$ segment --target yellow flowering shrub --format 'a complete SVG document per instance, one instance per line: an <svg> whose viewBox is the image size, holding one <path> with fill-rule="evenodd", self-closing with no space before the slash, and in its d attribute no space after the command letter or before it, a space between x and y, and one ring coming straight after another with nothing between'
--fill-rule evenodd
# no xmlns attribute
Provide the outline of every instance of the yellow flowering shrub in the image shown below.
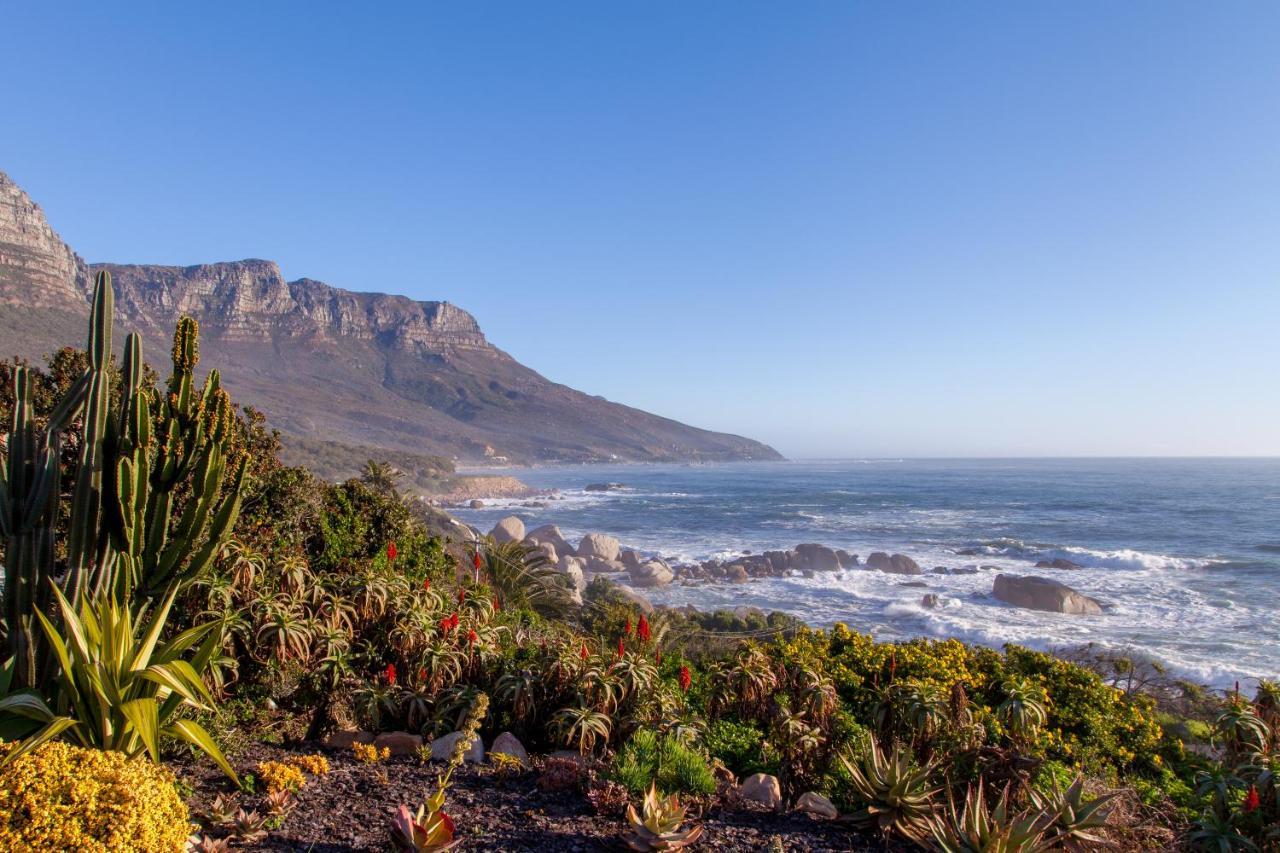
<svg viewBox="0 0 1280 853"><path fill-rule="evenodd" d="M301 789L305 783L305 778L301 770L292 764L274 761L259 762L256 768L258 777L266 784L268 791L296 791Z"/></svg>
<svg viewBox="0 0 1280 853"><path fill-rule="evenodd" d="M373 764L389 758L390 754L389 748L384 747L380 750L372 744L364 744L356 742L352 746L355 758L362 763Z"/></svg>
<svg viewBox="0 0 1280 853"><path fill-rule="evenodd" d="M301 770L314 775L327 775L330 770L330 766L325 756L318 754L312 754L290 758L287 763Z"/></svg>
<svg viewBox="0 0 1280 853"><path fill-rule="evenodd" d="M189 812L174 787L170 771L143 758L129 759L119 752L79 748L62 742L52 742L0 769L0 850L18 853L125 851L165 853L183 850L190 830ZM12 744L0 744L0 755L12 748Z"/></svg>

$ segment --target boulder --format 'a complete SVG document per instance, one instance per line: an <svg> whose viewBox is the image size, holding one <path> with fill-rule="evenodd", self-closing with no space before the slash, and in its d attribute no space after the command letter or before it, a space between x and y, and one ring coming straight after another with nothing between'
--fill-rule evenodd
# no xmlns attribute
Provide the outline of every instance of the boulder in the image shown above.
<svg viewBox="0 0 1280 853"><path fill-rule="evenodd" d="M602 492L622 490L626 488L625 484L614 482L608 482L606 483L595 483L589 484L584 487L584 491L593 492Z"/></svg>
<svg viewBox="0 0 1280 853"><path fill-rule="evenodd" d="M747 583L750 579L745 567L739 564L731 564L724 567L725 578L732 583Z"/></svg>
<svg viewBox="0 0 1280 853"><path fill-rule="evenodd" d="M745 779L737 788L738 795L746 800L759 803L773 809L779 809L782 804L782 796L779 780L774 776L768 774L758 773Z"/></svg>
<svg viewBox="0 0 1280 853"><path fill-rule="evenodd" d="M857 554L852 554L849 552L841 549L837 549L836 554L842 568L847 569L854 568L859 566L859 558Z"/></svg>
<svg viewBox="0 0 1280 853"><path fill-rule="evenodd" d="M595 557L578 558L584 561L585 570L591 573L616 573L626 571L626 567L619 560L607 560Z"/></svg>
<svg viewBox="0 0 1280 853"><path fill-rule="evenodd" d="M463 736L462 732L456 731L433 740L430 745L432 761L448 761L457 743ZM471 743L465 755L464 760L470 763L482 763L485 753L483 741L477 736Z"/></svg>
<svg viewBox="0 0 1280 853"><path fill-rule="evenodd" d="M833 820L839 817L839 812L831 801L820 793L810 791L801 795L795 803L794 810L805 813L815 818L827 820Z"/></svg>
<svg viewBox="0 0 1280 853"><path fill-rule="evenodd" d="M1077 570L1085 567L1068 559L1062 558L1055 558L1051 560L1044 560L1040 561L1035 564L1035 568L1045 568L1065 570Z"/></svg>
<svg viewBox="0 0 1280 853"><path fill-rule="evenodd" d="M542 542L537 545L535 549L535 553L540 553L550 564L555 565L559 563L560 558L555 545L549 542Z"/></svg>
<svg viewBox="0 0 1280 853"><path fill-rule="evenodd" d="M923 573L918 564L911 558L901 554L888 555L883 552L874 552L867 559L867 567L883 572L904 575L918 575Z"/></svg>
<svg viewBox="0 0 1280 853"><path fill-rule="evenodd" d="M411 755L416 755L423 744L422 736L400 731L379 734L374 741L374 746L379 749L385 748L389 750L390 754L398 756Z"/></svg>
<svg viewBox="0 0 1280 853"><path fill-rule="evenodd" d="M781 574L791 568L792 553L787 551L765 551L764 556L769 562L772 570L774 574Z"/></svg>
<svg viewBox="0 0 1280 853"><path fill-rule="evenodd" d="M631 570L630 577L633 585L641 587L648 587L665 586L673 580L674 574L666 564L659 560L651 560Z"/></svg>
<svg viewBox="0 0 1280 853"><path fill-rule="evenodd" d="M629 549L620 551L619 561L625 566L628 571L633 570L642 565L644 561L636 551Z"/></svg>
<svg viewBox="0 0 1280 853"><path fill-rule="evenodd" d="M541 526L526 534L525 539L528 543L535 545L546 543L553 544L560 555L570 555L575 553L575 548L566 540L557 526L552 524Z"/></svg>
<svg viewBox="0 0 1280 853"><path fill-rule="evenodd" d="M585 562L579 558L573 557L566 557L557 564L557 570L566 575L571 579L576 590L580 592L586 588L587 583L584 568Z"/></svg>
<svg viewBox="0 0 1280 853"><path fill-rule="evenodd" d="M842 567L840 560L835 550L819 544L802 544L796 546L791 567L802 571L806 569L813 571L836 571Z"/></svg>
<svg viewBox="0 0 1280 853"><path fill-rule="evenodd" d="M654 606L644 595L629 588L624 586L618 585L616 588L620 598L624 601L635 606L643 613L650 616L654 611Z"/></svg>
<svg viewBox="0 0 1280 853"><path fill-rule="evenodd" d="M616 538L605 534L593 533L583 537L576 551L577 556L588 558L593 557L608 561L618 560L620 553L620 543Z"/></svg>
<svg viewBox="0 0 1280 853"><path fill-rule="evenodd" d="M326 735L322 741L322 745L326 748L336 750L350 750L355 743L372 744L375 739L375 735L369 732L356 730L338 730Z"/></svg>
<svg viewBox="0 0 1280 853"><path fill-rule="evenodd" d="M509 732L503 732L495 738L489 751L489 755L502 754L510 756L518 760L522 766L529 767L529 757L527 751L516 737Z"/></svg>
<svg viewBox="0 0 1280 853"><path fill-rule="evenodd" d="M496 523L489 535L499 544L522 541L525 537L525 526L522 520L515 516L507 516Z"/></svg>
<svg viewBox="0 0 1280 853"><path fill-rule="evenodd" d="M936 609L940 607L940 599L937 594L929 593L922 596L921 602L921 606L927 609Z"/></svg>
<svg viewBox="0 0 1280 853"><path fill-rule="evenodd" d="M1102 613L1102 606L1098 601L1082 594L1059 582L1038 576L1021 576L1000 574L995 577L992 593L996 598L1019 607L1057 613L1087 615L1098 615Z"/></svg>
<svg viewBox="0 0 1280 853"><path fill-rule="evenodd" d="M478 499L474 499L468 502L468 507L472 509L482 509L484 506L484 502Z"/></svg>

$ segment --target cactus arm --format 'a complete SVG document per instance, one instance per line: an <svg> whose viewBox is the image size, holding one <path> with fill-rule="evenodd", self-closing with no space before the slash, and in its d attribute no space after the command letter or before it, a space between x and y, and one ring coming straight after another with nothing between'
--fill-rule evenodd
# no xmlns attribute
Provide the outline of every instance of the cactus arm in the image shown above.
<svg viewBox="0 0 1280 853"><path fill-rule="evenodd" d="M92 569L98 542L105 451L104 438L109 401L109 364L111 348L113 297L110 275L103 270L96 278L88 345L90 382L86 397L84 417L84 438L72 497L71 518L68 534L68 570L62 589L74 603L82 593L86 573ZM102 583L101 569L99 565L95 587Z"/></svg>

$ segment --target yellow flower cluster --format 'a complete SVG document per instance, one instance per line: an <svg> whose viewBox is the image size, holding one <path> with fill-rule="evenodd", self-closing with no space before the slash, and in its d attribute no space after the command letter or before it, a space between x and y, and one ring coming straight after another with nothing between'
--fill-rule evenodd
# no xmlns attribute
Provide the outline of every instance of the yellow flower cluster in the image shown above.
<svg viewBox="0 0 1280 853"><path fill-rule="evenodd" d="M166 853L183 850L190 830L190 815L174 786L171 772L143 758L129 759L119 752L85 749L53 741L0 770L0 850L30 853L49 851ZM6 753L13 745L0 745L0 754Z"/></svg>
<svg viewBox="0 0 1280 853"><path fill-rule="evenodd" d="M300 769L292 764L274 761L259 762L256 768L258 777L266 784L268 791L299 791L305 783L305 777Z"/></svg>
<svg viewBox="0 0 1280 853"><path fill-rule="evenodd" d="M313 754L290 758L287 763L297 768L313 775L326 775L330 772L330 767L326 757L319 754Z"/></svg>
<svg viewBox="0 0 1280 853"><path fill-rule="evenodd" d="M380 750L375 746L371 744L364 744L356 742L352 746L354 754L357 761L368 764L372 764L385 760L390 757L390 748L384 747Z"/></svg>

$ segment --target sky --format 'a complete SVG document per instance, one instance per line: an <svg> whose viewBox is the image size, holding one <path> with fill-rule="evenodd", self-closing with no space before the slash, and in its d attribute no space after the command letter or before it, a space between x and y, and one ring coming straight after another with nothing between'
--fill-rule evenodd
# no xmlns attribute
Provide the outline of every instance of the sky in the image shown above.
<svg viewBox="0 0 1280 853"><path fill-rule="evenodd" d="M2 4L0 167L42 204L54 228L88 261L189 264L256 257L276 260L287 277L455 303L473 313L492 342L555 381L701 426L755 436L793 457L1161 455L1280 455L1280 4L1257 2L726 2L436 3Z"/></svg>

